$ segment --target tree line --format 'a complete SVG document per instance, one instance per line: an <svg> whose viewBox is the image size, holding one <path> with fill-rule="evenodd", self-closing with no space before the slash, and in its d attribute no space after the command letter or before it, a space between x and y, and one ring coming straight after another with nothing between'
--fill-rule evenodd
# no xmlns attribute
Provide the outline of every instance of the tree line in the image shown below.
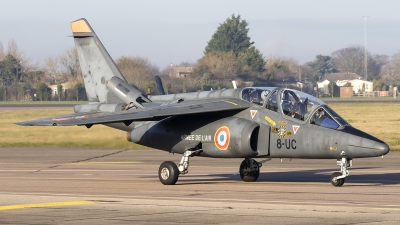
<svg viewBox="0 0 400 225"><path fill-rule="evenodd" d="M235 80L241 85L266 86L271 85L275 82L296 82L315 83L323 80L326 75L337 72L350 73L355 73L364 78L374 82L374 90L380 90L385 89L389 86L400 86L400 51L392 56L373 54L367 51L367 71L365 71L364 60L364 47L355 45L346 47L333 52L329 55L317 55L314 60L300 65L296 59L288 57L272 56L267 58L256 48L248 35L250 25L239 15L233 14L220 24L205 47L203 56L194 63L188 62L177 63L175 66L193 67L190 75L184 78L168 77L171 69L169 64L163 70L144 57L123 56L115 60L118 67L129 83L141 90L143 93L158 94L154 80L154 75L161 75L166 93L173 93L228 88L232 87L231 80ZM48 57L41 61L34 63L20 50L14 40L9 40L6 51L0 41L0 100L4 101L13 100L19 101L24 100L86 100L84 88L77 53L75 48L68 49L59 55ZM49 85L57 85L57 95L52 97Z"/></svg>
<svg viewBox="0 0 400 225"><path fill-rule="evenodd" d="M86 98L82 78L80 75L80 69L77 54L74 48L69 49L59 55L46 58L43 61L33 62L20 50L14 40L9 40L7 50L4 49L2 42L0 42L0 101L23 101L36 100L40 101L47 100L77 100ZM52 91L48 85L56 85L57 93L56 97L51 95ZM68 83L69 87L63 87L63 83Z"/></svg>

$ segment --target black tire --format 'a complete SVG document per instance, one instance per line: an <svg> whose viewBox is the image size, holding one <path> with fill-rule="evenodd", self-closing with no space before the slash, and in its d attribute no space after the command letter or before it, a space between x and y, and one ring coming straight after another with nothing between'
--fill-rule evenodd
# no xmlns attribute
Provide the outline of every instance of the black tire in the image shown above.
<svg viewBox="0 0 400 225"><path fill-rule="evenodd" d="M160 165L158 173L159 177L159 181L160 180L162 184L167 185L174 185L177 181L179 176L179 172L178 168L174 162L170 161L165 161Z"/></svg>
<svg viewBox="0 0 400 225"><path fill-rule="evenodd" d="M248 167L247 162L246 160L243 160L240 166L239 171L241 179L246 182L253 182L257 181L257 180L259 176L260 171L258 170L254 172L252 172L244 173L243 170Z"/></svg>
<svg viewBox="0 0 400 225"><path fill-rule="evenodd" d="M342 173L338 172L336 172L332 174L331 177L331 184L335 187L339 187L343 185L345 181L345 179L344 178L338 179L334 179L337 177L342 175Z"/></svg>

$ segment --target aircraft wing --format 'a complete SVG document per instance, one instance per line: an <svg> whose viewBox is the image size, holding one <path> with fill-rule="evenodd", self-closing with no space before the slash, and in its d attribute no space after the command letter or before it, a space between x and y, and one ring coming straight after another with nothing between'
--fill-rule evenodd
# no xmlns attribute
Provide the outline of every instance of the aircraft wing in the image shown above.
<svg viewBox="0 0 400 225"><path fill-rule="evenodd" d="M121 122L128 126L135 121L142 121L149 120L156 121L170 116L179 115L196 115L217 113L222 113L230 111L241 111L250 107L250 103L242 100L229 98L223 99L211 99L190 101L149 108L143 108L117 112L95 112L71 114L46 118L15 123L15 124L25 126L62 126L83 125L90 126L94 124L103 124Z"/></svg>

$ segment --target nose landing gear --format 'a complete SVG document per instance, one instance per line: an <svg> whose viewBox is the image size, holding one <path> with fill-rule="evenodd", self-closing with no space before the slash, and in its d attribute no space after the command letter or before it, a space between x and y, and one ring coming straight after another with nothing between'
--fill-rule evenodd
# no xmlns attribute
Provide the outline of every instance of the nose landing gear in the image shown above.
<svg viewBox="0 0 400 225"><path fill-rule="evenodd" d="M332 174L331 179L331 184L336 187L339 187L343 185L346 177L350 176L349 171L346 169L352 166L352 160L345 157L342 158L337 160L337 165L341 167L341 172L336 172Z"/></svg>

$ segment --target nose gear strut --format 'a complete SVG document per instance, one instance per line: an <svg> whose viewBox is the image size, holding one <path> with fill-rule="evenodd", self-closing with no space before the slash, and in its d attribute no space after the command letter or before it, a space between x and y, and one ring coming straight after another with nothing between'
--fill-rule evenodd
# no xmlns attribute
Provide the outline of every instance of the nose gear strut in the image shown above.
<svg viewBox="0 0 400 225"><path fill-rule="evenodd" d="M331 184L336 187L342 186L344 184L346 176L347 177L351 175L347 169L348 167L349 169L352 165L352 160L345 157L342 158L337 160L337 165L341 167L341 170L342 171L333 173L331 177Z"/></svg>

